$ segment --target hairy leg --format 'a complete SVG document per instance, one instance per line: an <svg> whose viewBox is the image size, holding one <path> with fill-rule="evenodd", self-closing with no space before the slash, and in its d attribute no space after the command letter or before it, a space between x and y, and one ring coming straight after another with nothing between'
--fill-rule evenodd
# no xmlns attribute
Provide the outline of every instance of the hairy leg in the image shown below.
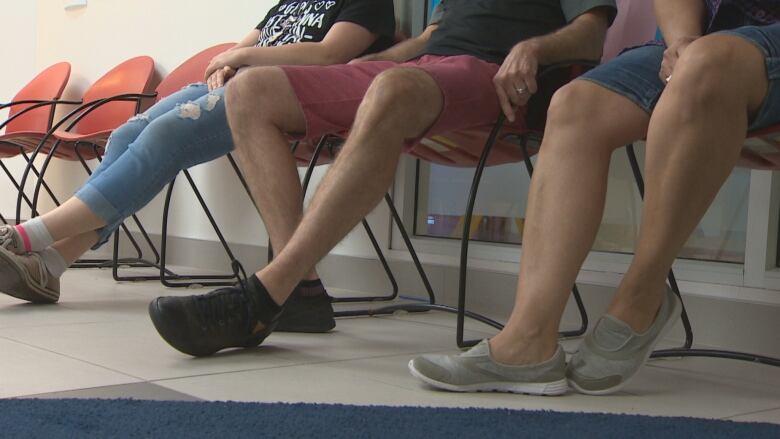
<svg viewBox="0 0 780 439"><path fill-rule="evenodd" d="M228 119L230 124L236 149L236 154L260 214L268 231L272 246L277 253L286 246L303 216L302 203L302 189L295 158L290 151L290 142L286 133L301 133L305 131L305 119L295 94L284 72L278 68L259 68L246 71L229 83L226 95ZM317 273L312 269L306 274L305 279L318 279Z"/></svg>
<svg viewBox="0 0 780 439"><path fill-rule="evenodd" d="M379 203L394 177L404 140L421 135L436 119L442 109L443 101L441 92L431 76L418 69L396 68L384 72L375 79L358 111L352 131L338 157L320 186L310 207L292 238L271 264L258 272L258 276L278 303L282 303L297 282L349 232L363 218Z"/></svg>
<svg viewBox="0 0 780 439"><path fill-rule="evenodd" d="M759 108L767 92L767 82L764 56L758 48L737 36L711 35L690 44L676 65L673 77L660 99L651 119L647 140L645 171L646 193L639 236L634 259L609 309L610 314L626 322L638 331L643 331L651 324L660 305L666 276L675 258L693 230L699 222L736 163L746 134L749 115Z"/></svg>
<svg viewBox="0 0 780 439"><path fill-rule="evenodd" d="M493 355L500 362L508 364L528 364L548 360L556 350L560 320L578 272L593 243L603 215L610 158L614 150L644 136L650 116L627 98L587 81L576 81L561 89L554 97L548 115L547 127L530 187L516 300L512 314L504 330L490 341Z"/></svg>

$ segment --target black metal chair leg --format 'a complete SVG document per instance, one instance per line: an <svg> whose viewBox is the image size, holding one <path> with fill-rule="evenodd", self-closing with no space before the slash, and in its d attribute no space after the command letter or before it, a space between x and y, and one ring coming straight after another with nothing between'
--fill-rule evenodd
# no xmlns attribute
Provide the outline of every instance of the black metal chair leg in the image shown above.
<svg viewBox="0 0 780 439"><path fill-rule="evenodd" d="M479 342L479 340L464 340L465 322L466 300L466 287L468 264L468 253L470 238L470 231L475 203L479 185L487 160L505 120L505 116L501 115L491 132L484 147L473 177L472 184L468 197L467 207L464 218L461 242L459 277L457 328L456 338L457 344L461 348L473 346ZM498 324L495 329L502 329L504 325Z"/></svg>
<svg viewBox="0 0 780 439"><path fill-rule="evenodd" d="M233 284L238 281L236 274L222 275L218 274L214 275L171 275L166 273L167 229L169 208L174 184L175 180L170 183L168 192L166 196L163 219L163 235L160 278L162 284L168 287L183 288L195 286L228 286ZM182 171L198 201L203 211L206 215L222 246L231 262L236 260L220 229L188 170Z"/></svg>
<svg viewBox="0 0 780 439"><path fill-rule="evenodd" d="M704 357L737 360L767 365L771 366L780 367L780 358L775 358L762 355L727 350L713 349L702 349L692 348L693 340L693 333L689 318L672 269L670 270L668 279L672 289L679 299L682 305L681 317L685 331L686 338L683 346L677 348L657 350L651 354L651 358L670 358L693 357ZM644 200L644 180L638 162L633 143L626 146L628 157L640 195Z"/></svg>
<svg viewBox="0 0 780 439"><path fill-rule="evenodd" d="M392 292L388 295L347 297L337 297L333 299L333 303L344 303L371 302L390 301L394 300L398 297L399 289L398 283L378 242L367 220L363 219L361 223L381 264L390 283Z"/></svg>
<svg viewBox="0 0 780 439"><path fill-rule="evenodd" d="M60 203L55 195L52 190L46 182L45 180L42 180L42 186L46 191L52 201L59 207ZM36 177L40 178L39 172L33 163L31 166L31 170ZM20 149L20 152L23 158L29 163L31 163L29 158L23 149ZM28 200L28 205L30 202Z"/></svg>
<svg viewBox="0 0 780 439"><path fill-rule="evenodd" d="M398 296L399 289L398 284L381 247L376 239L375 235L368 222L364 218L361 223L384 270L391 287L392 291L389 295L367 296L345 297L334 298L333 303L353 303L376 302L386 302L395 300ZM323 149L328 144L328 136L324 136L319 141L314 150L302 182L302 191L304 197L307 192L313 173ZM370 310L353 310L349 311L336 312L336 316L348 316L369 315ZM269 241L269 262L272 258L272 253ZM293 153L298 145L297 143L292 146ZM397 223L403 228L400 219ZM391 200L388 205L393 205ZM386 200L390 196L386 194ZM427 283L427 276L425 280ZM397 218L397 212L395 214Z"/></svg>
<svg viewBox="0 0 780 439"><path fill-rule="evenodd" d="M27 205L31 208L32 206L32 202L25 193L21 192L21 187L5 164L0 160L0 168L2 168L8 178L13 184L17 191L20 191L18 196L23 197Z"/></svg>

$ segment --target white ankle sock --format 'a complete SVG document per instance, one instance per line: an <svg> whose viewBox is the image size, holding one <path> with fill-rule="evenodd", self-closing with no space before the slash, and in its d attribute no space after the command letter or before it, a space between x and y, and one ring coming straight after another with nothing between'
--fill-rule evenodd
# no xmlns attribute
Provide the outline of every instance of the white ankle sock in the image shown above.
<svg viewBox="0 0 780 439"><path fill-rule="evenodd" d="M51 247L50 247L43 250L39 253L44 264L48 272L53 276L59 278L67 270L68 266L66 262L57 250Z"/></svg>
<svg viewBox="0 0 780 439"><path fill-rule="evenodd" d="M30 252L35 251L42 251L54 243L53 239L41 218L37 217L15 227L17 232L21 237L26 251Z"/></svg>

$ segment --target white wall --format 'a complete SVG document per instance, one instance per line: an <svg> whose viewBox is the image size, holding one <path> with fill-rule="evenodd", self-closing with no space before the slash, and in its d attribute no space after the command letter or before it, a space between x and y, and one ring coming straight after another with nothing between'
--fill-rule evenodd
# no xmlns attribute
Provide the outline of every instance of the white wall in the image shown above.
<svg viewBox="0 0 780 439"><path fill-rule="evenodd" d="M4 11L9 22L29 22L37 29L38 44L33 56L27 51L34 60L34 70L62 60L70 61L74 67L71 81L65 93L65 97L78 98L90 84L115 65L132 56L147 55L156 60L158 76L162 77L191 55L206 47L219 43L239 40L261 20L276 0L233 0L223 3L201 0L91 0L86 8L64 11L62 0L37 0L37 2L15 2L14 6ZM260 220L224 158L194 169L193 173L228 241L264 245L267 239ZM170 220L171 235L210 241L216 239L206 219L195 205L196 199L186 187L185 179L179 178L174 200L174 213ZM57 160L46 178L64 198L72 194L86 178L81 166ZM162 197L158 196L140 215L148 230L154 233L160 230ZM349 254L369 254L363 236L349 238L337 251ZM382 241L388 240L386 214L376 215L377 232ZM2 189L3 213L10 210L6 209L6 199L13 195ZM30 76L30 72L13 71L22 81Z"/></svg>
<svg viewBox="0 0 780 439"><path fill-rule="evenodd" d="M0 72L0 102L6 102L11 101L15 94L37 73L36 54L37 31L36 8L36 1L27 1L0 0L0 29L3 29L3 40L0 44L0 56L3 60L4 65ZM0 177L0 206L0 212L8 218L15 208L16 197L14 192L6 189L11 185L3 173ZM24 161L19 157L11 159L4 159L4 163L18 176L24 168ZM7 111L0 111L0 121L6 121Z"/></svg>

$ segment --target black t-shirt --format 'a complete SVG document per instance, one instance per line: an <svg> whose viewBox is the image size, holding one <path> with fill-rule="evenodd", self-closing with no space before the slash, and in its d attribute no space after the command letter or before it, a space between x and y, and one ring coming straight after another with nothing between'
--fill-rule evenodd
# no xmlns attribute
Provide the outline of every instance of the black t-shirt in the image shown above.
<svg viewBox="0 0 780 439"><path fill-rule="evenodd" d="M360 25L378 36L377 40L365 53L372 53L386 49L394 43L395 27L393 0L281 0L267 15L257 27L261 31L257 46L264 47L303 42L318 42L323 40L332 26L338 22L350 22Z"/></svg>
<svg viewBox="0 0 780 439"><path fill-rule="evenodd" d="M614 18L617 12L615 0L442 0L432 15L430 23L440 25L432 34L421 55L427 54L448 56L463 55L471 55L489 62L500 64L514 45L523 40L551 33L572 21L580 15L594 8L605 6L610 8L610 23Z"/></svg>

